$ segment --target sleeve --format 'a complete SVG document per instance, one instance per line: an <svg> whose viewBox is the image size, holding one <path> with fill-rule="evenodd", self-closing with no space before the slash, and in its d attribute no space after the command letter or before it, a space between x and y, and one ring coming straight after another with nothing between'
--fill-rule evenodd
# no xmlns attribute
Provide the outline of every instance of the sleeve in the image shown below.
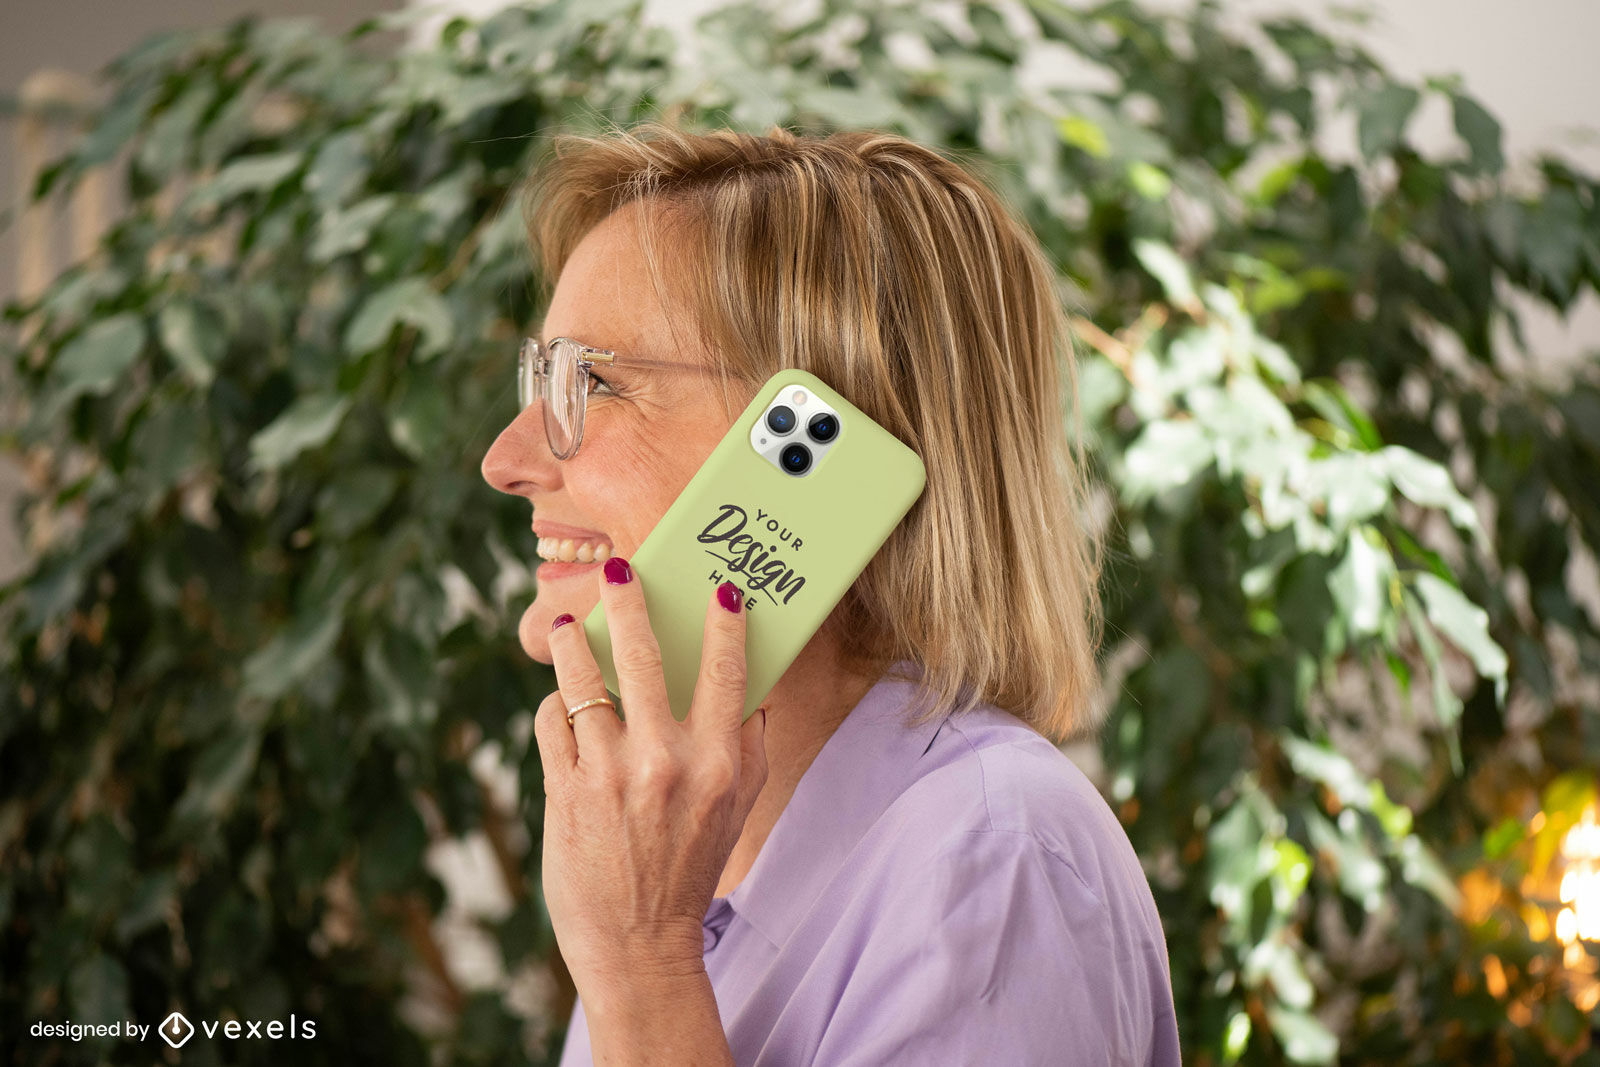
<svg viewBox="0 0 1600 1067"><path fill-rule="evenodd" d="M1145 922L1135 906L1098 897L1070 864L1026 832L971 831L886 897L883 921L874 923L825 1029L814 1063L828 1067L857 1067L904 1063L1042 1065L1145 1065L1151 1061L1154 996Z"/></svg>

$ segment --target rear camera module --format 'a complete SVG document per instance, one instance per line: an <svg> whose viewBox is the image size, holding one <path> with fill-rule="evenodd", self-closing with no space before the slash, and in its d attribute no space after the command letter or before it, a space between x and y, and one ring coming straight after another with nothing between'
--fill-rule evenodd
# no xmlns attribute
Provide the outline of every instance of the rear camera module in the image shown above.
<svg viewBox="0 0 1600 1067"><path fill-rule="evenodd" d="M784 470L795 475L802 474L809 469L812 461L811 453L805 446L798 444L791 444L784 448L780 456L780 461Z"/></svg>
<svg viewBox="0 0 1600 1067"><path fill-rule="evenodd" d="M838 418L833 413L819 413L810 419L807 426L808 432L813 440L824 443L836 438L839 428Z"/></svg>
<svg viewBox="0 0 1600 1067"><path fill-rule="evenodd" d="M777 405L768 412L766 419L767 426L776 434L785 435L793 431L796 425L796 416L794 410L785 405Z"/></svg>

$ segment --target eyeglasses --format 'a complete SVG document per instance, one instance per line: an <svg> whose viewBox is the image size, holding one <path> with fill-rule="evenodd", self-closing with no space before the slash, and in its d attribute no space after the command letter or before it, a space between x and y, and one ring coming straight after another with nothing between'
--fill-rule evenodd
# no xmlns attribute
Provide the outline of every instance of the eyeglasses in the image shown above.
<svg viewBox="0 0 1600 1067"><path fill-rule="evenodd" d="M581 442L588 398L592 382L597 380L589 372L596 365L710 373L714 368L698 364L649 360L630 357L619 360L614 352L589 346L568 337L555 337L545 344L531 338L524 340L519 351L518 380L519 411L543 398L544 402L544 424L550 448L558 460L570 459L577 451Z"/></svg>

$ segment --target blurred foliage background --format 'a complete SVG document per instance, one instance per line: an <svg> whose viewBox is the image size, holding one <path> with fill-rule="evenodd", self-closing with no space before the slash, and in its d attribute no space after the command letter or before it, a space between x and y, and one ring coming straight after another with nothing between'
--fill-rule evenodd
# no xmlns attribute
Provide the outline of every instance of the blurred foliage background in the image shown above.
<svg viewBox="0 0 1600 1067"><path fill-rule="evenodd" d="M393 48L400 15L335 38L306 23L253 21L149 40L106 72L107 104L34 190L46 200L109 170L131 205L90 256L6 312L4 446L27 466L27 568L0 591L0 1044L8 1063L147 1062L138 1045L20 1038L31 1021L314 1016L320 1032L291 1052L302 1063L554 1063L572 1003L538 888L542 790L530 715L554 679L517 648L514 623L532 588L526 507L485 487L476 466L513 411L513 351L539 300L512 193L551 132L668 115L697 128L891 129L968 160L1026 217L1056 261L1081 340L1080 386L1112 544L1099 779L1144 862L1166 925L1186 1063L1596 1064L1596 945L1581 938L1570 845L1593 810L1600 741L1595 547L1600 543L1600 374L1592 357L1553 380L1520 340L1514 293L1565 312L1600 285L1597 179L1543 158L1536 189L1512 188L1496 120L1454 79L1402 84L1359 48L1288 17L1230 33L1210 3L1183 14L1027 0L1023 22L980 4L826 3L818 16L740 3L700 22L695 63L625 0L561 1L448 24L436 42ZM1038 87L1018 77L1025 40L1035 37L1104 87ZM1460 150L1427 159L1407 140L1408 119L1431 96L1450 107ZM283 1049L197 1040L183 1061L272 1062ZM1322 147L1328 105L1357 119L1358 154L1338 159Z"/></svg>

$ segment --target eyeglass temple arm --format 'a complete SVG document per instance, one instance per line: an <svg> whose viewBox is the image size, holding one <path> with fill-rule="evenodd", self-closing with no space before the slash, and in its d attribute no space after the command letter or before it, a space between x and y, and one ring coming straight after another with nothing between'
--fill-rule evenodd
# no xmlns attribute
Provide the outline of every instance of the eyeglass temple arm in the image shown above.
<svg viewBox="0 0 1600 1067"><path fill-rule="evenodd" d="M717 373L718 368L697 364L673 361L663 361L632 357L619 357L611 353L597 353L604 358L595 358L585 351L581 358L586 362L598 365L612 365L622 368L639 367L637 368Z"/></svg>
<svg viewBox="0 0 1600 1067"><path fill-rule="evenodd" d="M664 361L628 356L619 357L615 352L579 344L579 359L581 363L592 365L618 366L624 368L635 367L649 369L692 371L703 373L716 373L718 368L697 364L673 361ZM540 344L541 355L547 362L550 357L550 349L548 344Z"/></svg>

